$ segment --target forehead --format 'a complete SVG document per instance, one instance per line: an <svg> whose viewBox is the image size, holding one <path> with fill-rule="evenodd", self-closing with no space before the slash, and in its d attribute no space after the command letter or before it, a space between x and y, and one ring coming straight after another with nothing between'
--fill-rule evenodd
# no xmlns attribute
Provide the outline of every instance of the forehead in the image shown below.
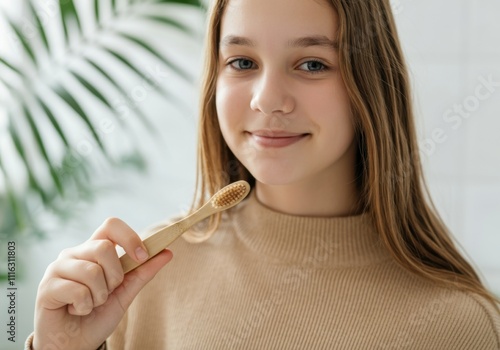
<svg viewBox="0 0 500 350"><path fill-rule="evenodd" d="M294 37L309 35L325 35L334 40L338 25L337 15L330 1L326 0L229 0L224 11L221 22L221 38L227 35L238 35L250 37L267 37L288 39Z"/></svg>

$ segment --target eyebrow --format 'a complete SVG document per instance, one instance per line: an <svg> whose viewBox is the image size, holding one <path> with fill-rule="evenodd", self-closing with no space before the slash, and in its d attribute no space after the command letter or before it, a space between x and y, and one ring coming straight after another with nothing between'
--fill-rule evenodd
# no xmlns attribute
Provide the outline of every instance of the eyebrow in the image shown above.
<svg viewBox="0 0 500 350"><path fill-rule="evenodd" d="M287 46L294 47L304 47L302 48L313 46L319 46L337 50L339 46L337 41L331 40L326 36L322 35L316 35L312 36L307 36L288 41Z"/></svg>
<svg viewBox="0 0 500 350"><path fill-rule="evenodd" d="M313 46L317 46L324 47L335 50L338 50L339 46L337 41L330 40L327 36L321 35L314 35L312 36L307 36L294 39L287 42L287 47L299 47L304 48ZM257 46L255 42L248 38L239 36L232 35L228 35L223 38L220 42L220 46L246 46L253 47Z"/></svg>
<svg viewBox="0 0 500 350"><path fill-rule="evenodd" d="M229 35L227 36L226 36L221 40L219 45L222 46L246 46L255 47L256 45L253 41L247 38L233 35Z"/></svg>

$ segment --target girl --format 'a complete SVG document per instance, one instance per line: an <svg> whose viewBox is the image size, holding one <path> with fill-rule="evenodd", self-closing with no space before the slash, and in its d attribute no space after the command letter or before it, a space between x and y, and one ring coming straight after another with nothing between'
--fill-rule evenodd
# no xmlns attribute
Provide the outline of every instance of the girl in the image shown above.
<svg viewBox="0 0 500 350"><path fill-rule="evenodd" d="M451 236L428 199L419 158L406 69L388 0L213 0L209 21L205 75L201 103L198 198L196 208L226 183L244 179L252 185L251 195L238 206L209 220L208 227L184 235L187 240L204 241L195 245L179 239L170 247L177 257L167 267L159 271L173 256L168 249L124 277L114 246L119 245L139 261L148 257L137 234L119 219L108 219L85 244L63 251L58 259L50 265L40 285L36 304L35 331L26 344L34 349L235 349L500 349L500 315L496 298L485 289L475 271L458 251Z"/></svg>

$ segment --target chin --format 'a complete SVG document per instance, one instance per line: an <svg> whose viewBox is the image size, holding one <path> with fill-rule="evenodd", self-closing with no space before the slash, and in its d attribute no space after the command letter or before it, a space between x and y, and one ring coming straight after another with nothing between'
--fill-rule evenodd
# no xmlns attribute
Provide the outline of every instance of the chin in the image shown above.
<svg viewBox="0 0 500 350"><path fill-rule="evenodd" d="M247 168L254 178L259 182L266 185L273 186L279 186L288 185L295 182L299 181L300 179L294 171L289 169L283 170L276 166L274 167L269 167Z"/></svg>

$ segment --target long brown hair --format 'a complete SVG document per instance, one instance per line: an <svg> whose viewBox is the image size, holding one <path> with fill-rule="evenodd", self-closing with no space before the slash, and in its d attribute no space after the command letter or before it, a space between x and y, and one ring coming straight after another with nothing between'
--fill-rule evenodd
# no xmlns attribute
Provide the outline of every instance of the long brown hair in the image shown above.
<svg viewBox="0 0 500 350"><path fill-rule="evenodd" d="M499 299L486 289L474 269L459 252L450 232L440 217L432 201L423 174L418 148L407 68L402 52L393 15L388 0L328 0L338 14L339 24L338 32L340 71L349 95L356 128L358 147L356 167L356 181L361 194L359 206L369 213L384 244L398 263L409 271L442 285L469 291L481 295L498 309ZM221 20L225 8L229 0L214 0L209 11L207 34L205 45L205 64L201 90L196 189L191 210L197 209L219 189L229 183L239 180L247 180L253 188L256 180L231 152L224 140L218 122L215 101ZM220 215L215 215L210 219L208 231L201 237L191 234L185 238L191 241L204 240L212 234L220 222Z"/></svg>

